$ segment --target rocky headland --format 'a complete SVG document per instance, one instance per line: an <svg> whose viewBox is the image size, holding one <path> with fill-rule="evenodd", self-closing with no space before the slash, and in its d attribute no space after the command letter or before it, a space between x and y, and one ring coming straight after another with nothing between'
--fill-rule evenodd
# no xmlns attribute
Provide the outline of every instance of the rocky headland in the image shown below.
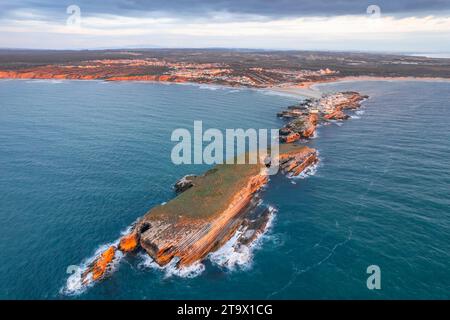
<svg viewBox="0 0 450 320"><path fill-rule="evenodd" d="M233 237L238 245L249 245L266 230L273 208L261 205L260 192L269 182L268 170L275 160L279 165L279 171L290 178L301 175L318 162L318 153L315 149L295 143L299 139L306 140L314 136L317 126L328 121L344 120L348 118L347 111L358 109L362 101L368 97L355 92L341 92L323 95L320 99L308 99L279 113L278 116L287 120L287 124L280 129L280 141L278 159L262 159L256 164L220 164L201 175L187 175L178 180L174 186L176 197L167 203L154 207L132 225L127 233L116 242L98 254L83 271L80 278L82 285L88 285L108 276L117 258L126 254L143 252L161 267L170 264L180 269L191 266L201 261L220 248Z"/></svg>
<svg viewBox="0 0 450 320"><path fill-rule="evenodd" d="M108 265L113 262L115 253L119 251L125 254L138 250L144 250L158 265L163 266L175 259L179 268L185 267L202 260L210 253L219 248L240 230L238 242L249 243L263 231L269 219L270 208L258 208L258 193L268 181L268 164L261 161L257 164L226 164L218 165L200 176L188 176L181 179L174 185L178 194L174 199L165 204L153 208L134 224L129 232L121 238L117 245L110 246L93 261L83 273L81 280L85 283L99 280L108 274ZM279 160L281 171L288 176L297 176L310 166L317 163L318 159L316 150L303 146L287 144L280 146Z"/></svg>
<svg viewBox="0 0 450 320"><path fill-rule="evenodd" d="M271 208L260 206L259 193L269 180L268 169L273 162L261 161L252 165L224 164L218 165L199 176L186 175L175 183L174 187L177 197L165 204L154 207L134 223L127 234L121 237L117 243L110 246L96 257L84 271L81 276L82 283L87 284L97 281L108 275L117 253L125 254L142 251L149 255L159 266L164 266L172 262L179 268L188 267L204 259L211 253L217 250L233 237L237 237L236 243L240 245L248 245L264 232L270 218ZM280 151L277 159L281 173L289 177L294 177L302 174L319 161L317 150L292 142L313 137L317 126L321 123L336 120L346 120L349 116L344 112L359 108L362 101L368 97L355 92L341 92L323 95L321 99L308 99L279 113L278 116L288 120L287 124L280 130Z"/></svg>
<svg viewBox="0 0 450 320"><path fill-rule="evenodd" d="M315 133L318 124L333 120L346 120L350 116L344 112L347 110L354 110L359 108L362 101L369 97L355 92L348 91L323 95L320 99L308 99L296 105L290 106L285 110L276 114L280 117L288 120L287 124L280 129L280 141L284 143L291 143L301 139L307 139L313 137Z"/></svg>

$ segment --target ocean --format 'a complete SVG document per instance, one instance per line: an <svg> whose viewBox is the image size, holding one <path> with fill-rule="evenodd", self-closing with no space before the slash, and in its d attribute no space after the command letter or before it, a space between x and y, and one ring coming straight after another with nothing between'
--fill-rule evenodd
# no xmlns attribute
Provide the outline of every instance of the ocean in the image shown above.
<svg viewBox="0 0 450 320"><path fill-rule="evenodd" d="M174 143L169 138L175 128L192 128L194 120L203 120L203 128L280 128L284 122L275 116L278 111L298 101L298 97L263 91L210 86L129 82L80 81L2 80L0 85L0 299L405 299L450 299L450 134L448 122L450 117L450 87L448 82L388 81L346 82L318 86L322 91L355 90L371 96L349 120L320 127L316 138L306 143L320 152L320 163L309 176L295 179L273 176L262 196L263 201L275 209L269 229L256 243L237 252L226 246L188 272L178 274L173 267L159 268L144 254L129 255L121 260L110 277L88 288L79 288L69 280L74 269L92 258L96 251L119 238L129 225L153 206L174 198L173 183L185 174L205 172L207 165L173 165L169 157ZM381 289L369 290L367 268L372 265L379 266Z"/></svg>

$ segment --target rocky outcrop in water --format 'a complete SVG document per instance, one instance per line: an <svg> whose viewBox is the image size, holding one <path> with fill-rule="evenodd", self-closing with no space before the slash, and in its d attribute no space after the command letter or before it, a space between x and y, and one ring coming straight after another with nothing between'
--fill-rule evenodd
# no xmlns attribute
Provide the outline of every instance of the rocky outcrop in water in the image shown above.
<svg viewBox="0 0 450 320"><path fill-rule="evenodd" d="M284 143L291 143L301 139L307 139L313 137L315 133L318 123L325 122L331 120L345 120L350 117L343 111L348 110L354 110L360 107L361 102L368 97L361 95L357 92L349 92L343 92L325 95L319 99L308 99L298 105L288 107L288 109L278 113L277 115L282 118L288 120L288 123L280 129L280 141Z"/></svg>
<svg viewBox="0 0 450 320"><path fill-rule="evenodd" d="M123 252L131 252L135 250L136 250L139 245L139 241L140 239L139 234L135 231L137 230L133 230L133 231L127 234L121 238L119 244L118 249Z"/></svg>
<svg viewBox="0 0 450 320"><path fill-rule="evenodd" d="M117 248L115 246L111 246L100 254L95 260L88 268L83 274L82 277L83 283L87 283L89 281L97 281L103 278L109 269L110 266L114 259L116 252Z"/></svg>
<svg viewBox="0 0 450 320"><path fill-rule="evenodd" d="M95 259L83 275L83 281L98 280L108 274L108 265L113 262L115 254L119 251L125 254L141 248L156 261L161 267L176 259L177 267L181 268L202 260L210 253L218 249L234 235L240 229L238 242L244 244L250 242L260 234L267 224L269 217L270 210L256 210L257 196L262 187L268 183L267 164L262 162L254 165L241 165L229 164L219 165L200 176L194 176L182 177L177 184L180 194L166 204L153 208L132 227L131 231L120 239L118 246L113 245ZM290 176L300 175L305 169L318 161L316 150L303 146L285 145L280 147L279 161L283 173Z"/></svg>
<svg viewBox="0 0 450 320"><path fill-rule="evenodd" d="M256 175L249 178L246 184L232 195L227 206L222 210L206 217L187 216L175 217L172 214L166 215L162 207L160 214L150 211L140 222L137 227L141 232L141 240L140 244L153 259L160 265L164 265L170 262L175 257L179 259L178 266L181 267L189 265L204 258L210 252L228 240L233 234L237 226L234 222L239 213L248 205L254 195L267 181L267 177L260 175Z"/></svg>
<svg viewBox="0 0 450 320"><path fill-rule="evenodd" d="M180 179L174 184L174 188L175 192L180 193L185 191L190 188L194 185L194 181L196 177L195 175L186 175Z"/></svg>
<svg viewBox="0 0 450 320"><path fill-rule="evenodd" d="M262 165L256 165L251 168L236 168L236 165L219 165L217 171L196 178L196 183L174 200L165 205L153 209L140 220L136 227L140 235L140 246L160 265L165 265L176 257L179 267L187 266L202 259L209 253L215 250L232 237L235 231L242 226L244 214L248 212L255 195L269 181ZM314 149L298 146L282 150L280 160L285 166L283 172L292 176L298 175L307 167L318 161ZM224 187L212 188L213 185L218 185L221 180L231 178L235 180ZM222 204L218 206L210 205L218 202Z"/></svg>
<svg viewBox="0 0 450 320"><path fill-rule="evenodd" d="M166 204L155 207L137 221L128 233L121 238L117 245L113 245L96 257L82 275L83 284L99 280L106 277L118 251L124 254L143 249L158 265L163 266L175 260L177 268L189 266L201 260L222 246L233 237L236 237L236 245L248 245L262 234L270 220L271 208L258 206L258 193L268 181L267 171L273 162L261 161L257 164L251 165L224 164L217 166L200 176L188 175L175 182L174 188L178 195ZM361 101L367 97L355 92L342 92L323 96L320 100L310 99L296 106L292 106L277 115L290 120L280 131L280 140L285 143L280 145L280 152L277 160L282 173L290 177L301 175L309 168L318 162L318 153L315 149L291 143L300 139L307 139L313 136L318 124L325 121L347 119L346 110L359 108Z"/></svg>

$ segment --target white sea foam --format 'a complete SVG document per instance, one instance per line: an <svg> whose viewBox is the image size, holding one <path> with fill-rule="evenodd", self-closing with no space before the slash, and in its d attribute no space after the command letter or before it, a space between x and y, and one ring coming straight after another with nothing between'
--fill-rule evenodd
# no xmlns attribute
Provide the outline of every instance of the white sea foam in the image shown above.
<svg viewBox="0 0 450 320"><path fill-rule="evenodd" d="M65 287L64 287L60 290L61 294L68 295L76 295L80 294L86 290L92 283L91 279L90 278L87 280L87 284L83 284L82 279L82 274L85 270L85 266L81 265L71 269L68 268L67 271L72 273L67 280L66 283Z"/></svg>
<svg viewBox="0 0 450 320"><path fill-rule="evenodd" d="M209 90L214 91L221 90L226 92L227 93L236 93L245 90L244 88L235 88L223 85L208 84L188 83L179 83L179 85L188 85L196 87L202 90Z"/></svg>
<svg viewBox="0 0 450 320"><path fill-rule="evenodd" d="M233 271L237 269L241 269L245 270L250 268L252 264L254 250L259 247L263 237L272 226L276 211L276 209L270 206L269 219L263 231L258 233L255 240L248 245L242 245L238 240L241 235L245 234L246 230L242 229L237 231L230 240L226 242L223 246L216 251L209 254L208 258L212 263L217 265L230 271Z"/></svg>
<svg viewBox="0 0 450 320"><path fill-rule="evenodd" d="M264 236L270 228L272 226L275 215L276 209L272 207L269 207L270 212L268 221L263 231L258 233L256 239L249 245L241 245L238 240L240 236L244 234L246 230L241 229L236 232L231 239L227 241L224 245L214 252L210 253L207 258L212 263L220 267L231 271L238 269L247 269L251 267L254 250L259 247L259 245ZM174 258L171 262L164 266L159 266L147 253L140 253L138 256L141 261L137 264L139 269L147 269L156 270L164 273L164 277L170 277L193 278L202 274L206 267L202 262L198 262L186 267L181 268L177 267L178 259Z"/></svg>
<svg viewBox="0 0 450 320"><path fill-rule="evenodd" d="M261 93L265 95L274 96L278 96L290 98L299 98L299 96L298 94L285 92L271 90L269 89L254 89Z"/></svg>
<svg viewBox="0 0 450 320"><path fill-rule="evenodd" d="M68 295L78 295L84 292L88 288L94 285L94 282L89 274L83 283L82 274L86 272L89 266L107 249L112 246L117 247L119 243L120 238L113 242L102 245L98 247L93 255L89 257L84 260L78 265L72 265L67 268L67 273L70 273L65 286L60 291L61 294ZM112 263L108 267L107 275L116 271L124 255L120 250L116 250ZM135 223L134 223L129 226L120 232L121 237L122 236L130 233Z"/></svg>
<svg viewBox="0 0 450 320"><path fill-rule="evenodd" d="M204 263L197 262L189 266L181 268L177 267L178 259L176 258L172 259L167 265L163 266L159 266L148 254L144 253L140 253L138 258L142 260L138 264L138 269L148 269L157 270L163 272L165 277L167 278L175 276L183 278L193 278L199 276L205 269Z"/></svg>
<svg viewBox="0 0 450 320"><path fill-rule="evenodd" d="M64 80L50 79L30 79L25 81L27 82L25 83L42 83L59 84L64 83Z"/></svg>
<svg viewBox="0 0 450 320"><path fill-rule="evenodd" d="M248 267L251 260L251 250L249 246L240 245L238 242L239 237L245 232L241 230L235 233L232 238L228 241L220 248L216 251L211 253L208 257L212 263L230 270L234 270L237 266L243 268Z"/></svg>
<svg viewBox="0 0 450 320"><path fill-rule="evenodd" d="M95 252L92 256L84 260L80 265L76 266L70 266L67 268L67 272L72 274L68 278L65 286L60 291L61 294L68 295L78 295L84 292L88 288L94 285L94 280L93 282L90 274L83 283L82 275L95 260L99 256L112 245L117 246L119 241L119 240L112 243L101 245ZM119 264L123 257L123 253L119 251L116 251L112 263L109 265L107 273L109 274L115 272Z"/></svg>
<svg viewBox="0 0 450 320"><path fill-rule="evenodd" d="M355 114L351 116L351 119L359 119L362 117L359 117L365 113L365 110L358 109L360 110L357 110L353 113Z"/></svg>
<svg viewBox="0 0 450 320"><path fill-rule="evenodd" d="M201 85L197 88L205 90L210 90L215 91L221 88L211 85Z"/></svg>
<svg viewBox="0 0 450 320"><path fill-rule="evenodd" d="M186 267L177 268L176 266L172 265L169 264L169 266L166 270L166 277L170 277L175 276L183 278L194 278L200 275L205 270L205 266L204 264L200 262L196 262L196 263Z"/></svg>
<svg viewBox="0 0 450 320"><path fill-rule="evenodd" d="M316 174L317 172L318 164L313 164L315 165L310 166L307 168L301 173L297 176L298 178L303 179L307 178Z"/></svg>
<svg viewBox="0 0 450 320"><path fill-rule="evenodd" d="M288 178L293 179L305 179L309 177L313 176L317 173L319 166L323 165L322 164L322 160L319 156L318 159L318 161L314 164L309 166L302 172L299 175L295 176L291 176Z"/></svg>
<svg viewBox="0 0 450 320"><path fill-rule="evenodd" d="M245 229L238 230L228 242L216 251L209 254L208 258L212 263L229 270L242 269L247 269L251 267L254 249L258 247L263 237L272 225L275 216L276 208L270 207L269 219L263 231L258 233L255 240L248 245L243 245L238 242L239 237L245 233ZM69 296L78 295L84 292L95 284L90 275L83 281L82 276L93 262L106 250L111 246L118 246L120 238L115 241L102 245L97 249L93 255L83 261L79 265L68 268L68 273L71 273L66 282L65 286L61 288L60 293ZM161 267L146 253L139 253L138 256L141 261L136 265L140 269L151 269L163 272L165 277L169 278L174 276L182 278L193 278L198 276L203 273L205 269L205 265L200 261L186 267L178 267L177 264L179 260L176 258L166 265ZM116 271L124 255L121 251L116 250L113 261L109 267L108 275ZM121 231L121 235L127 234L132 230L133 224ZM262 205L262 200L258 200L258 205Z"/></svg>

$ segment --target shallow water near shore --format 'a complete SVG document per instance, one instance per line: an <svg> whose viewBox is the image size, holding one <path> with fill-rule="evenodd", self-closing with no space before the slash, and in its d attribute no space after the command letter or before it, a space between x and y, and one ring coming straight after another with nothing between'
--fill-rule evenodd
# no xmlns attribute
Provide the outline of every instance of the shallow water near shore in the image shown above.
<svg viewBox="0 0 450 320"><path fill-rule="evenodd" d="M170 160L172 129L183 127L192 129L194 120L202 120L204 128L279 128L283 123L275 114L297 100L293 97L266 93L252 90L190 85L88 81L35 81L13 80L0 82L0 253L0 299L108 299L315 298L319 299L334 298L450 298L450 177L449 148L450 84L443 82L349 82L317 86L323 91L356 90L371 96L352 119L319 128L318 137L307 143L320 151L321 164L305 179L288 179L282 176L273 177L262 195L263 202L276 208L269 230L249 251L235 252L226 247L189 274L178 275L158 268L142 254L123 258L110 278L73 296L61 293L69 276L65 270L72 265L78 265L90 257L103 245L115 241L123 230L150 208L174 197L172 184L184 174L204 172L209 166L174 166ZM381 290L370 291L366 288L367 266L376 264L381 268ZM232 267L226 263L227 259L235 262Z"/></svg>

